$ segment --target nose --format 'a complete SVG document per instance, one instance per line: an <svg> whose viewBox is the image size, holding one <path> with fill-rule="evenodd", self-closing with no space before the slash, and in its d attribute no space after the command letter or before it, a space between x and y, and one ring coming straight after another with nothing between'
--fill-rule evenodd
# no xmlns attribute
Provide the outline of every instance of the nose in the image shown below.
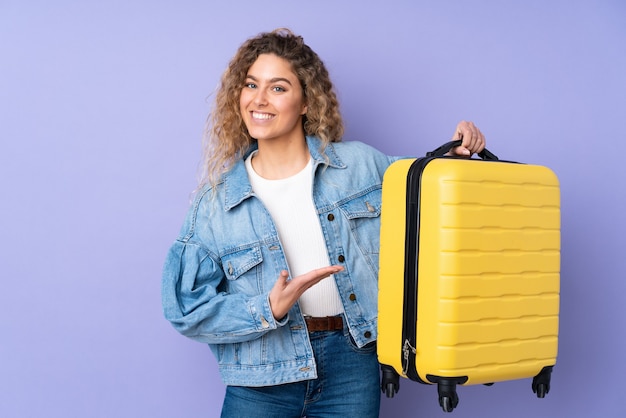
<svg viewBox="0 0 626 418"><path fill-rule="evenodd" d="M254 104L260 106L267 104L267 93L262 89L257 89L255 93L256 93L254 97Z"/></svg>

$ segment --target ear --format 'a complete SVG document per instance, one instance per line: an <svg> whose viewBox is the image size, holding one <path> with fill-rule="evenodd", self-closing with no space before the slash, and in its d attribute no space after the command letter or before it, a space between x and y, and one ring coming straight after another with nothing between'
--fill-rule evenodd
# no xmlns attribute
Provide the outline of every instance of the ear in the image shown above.
<svg viewBox="0 0 626 418"><path fill-rule="evenodd" d="M301 113L299 114L304 115L307 113L308 107L306 102L305 101L302 107Z"/></svg>

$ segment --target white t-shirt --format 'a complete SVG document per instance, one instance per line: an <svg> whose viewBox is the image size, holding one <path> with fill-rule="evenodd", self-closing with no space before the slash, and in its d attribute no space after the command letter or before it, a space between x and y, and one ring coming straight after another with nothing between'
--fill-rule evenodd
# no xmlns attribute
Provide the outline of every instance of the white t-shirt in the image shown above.
<svg viewBox="0 0 626 418"><path fill-rule="evenodd" d="M263 203L269 212L277 228L279 237L283 247L291 275L295 277L321 267L330 265L327 249L317 213L313 202L312 191L313 177L312 158L304 169L298 173L285 179L273 180L264 179L255 172L251 163L254 152L244 161L254 193ZM343 308L334 277L331 275L310 288L299 299L300 308L305 315L318 317L331 316L343 313Z"/></svg>

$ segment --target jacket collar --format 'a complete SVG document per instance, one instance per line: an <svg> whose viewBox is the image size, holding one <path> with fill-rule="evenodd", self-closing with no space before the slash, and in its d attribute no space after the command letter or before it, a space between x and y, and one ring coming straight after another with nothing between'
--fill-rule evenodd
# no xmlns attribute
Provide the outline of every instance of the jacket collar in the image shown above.
<svg viewBox="0 0 626 418"><path fill-rule="evenodd" d="M254 143L245 154L223 177L224 191L224 209L227 211L233 208L254 194L247 174L244 161L247 156L259 147ZM306 140L308 148L313 160L314 170L321 164L330 167L340 169L346 168L346 166L337 154L335 148L331 142L325 149L321 149L322 143L316 136L307 136Z"/></svg>

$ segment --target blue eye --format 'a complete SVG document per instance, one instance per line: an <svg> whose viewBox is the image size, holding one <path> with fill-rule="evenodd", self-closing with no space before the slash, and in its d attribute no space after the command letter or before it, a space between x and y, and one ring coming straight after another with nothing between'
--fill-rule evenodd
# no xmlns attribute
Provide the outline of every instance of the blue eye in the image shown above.
<svg viewBox="0 0 626 418"><path fill-rule="evenodd" d="M287 91L282 87L280 86L276 86L271 89L275 92L283 92Z"/></svg>
<svg viewBox="0 0 626 418"><path fill-rule="evenodd" d="M249 82L251 83L246 83L245 86L247 88L253 89L257 87L255 83L253 83Z"/></svg>

